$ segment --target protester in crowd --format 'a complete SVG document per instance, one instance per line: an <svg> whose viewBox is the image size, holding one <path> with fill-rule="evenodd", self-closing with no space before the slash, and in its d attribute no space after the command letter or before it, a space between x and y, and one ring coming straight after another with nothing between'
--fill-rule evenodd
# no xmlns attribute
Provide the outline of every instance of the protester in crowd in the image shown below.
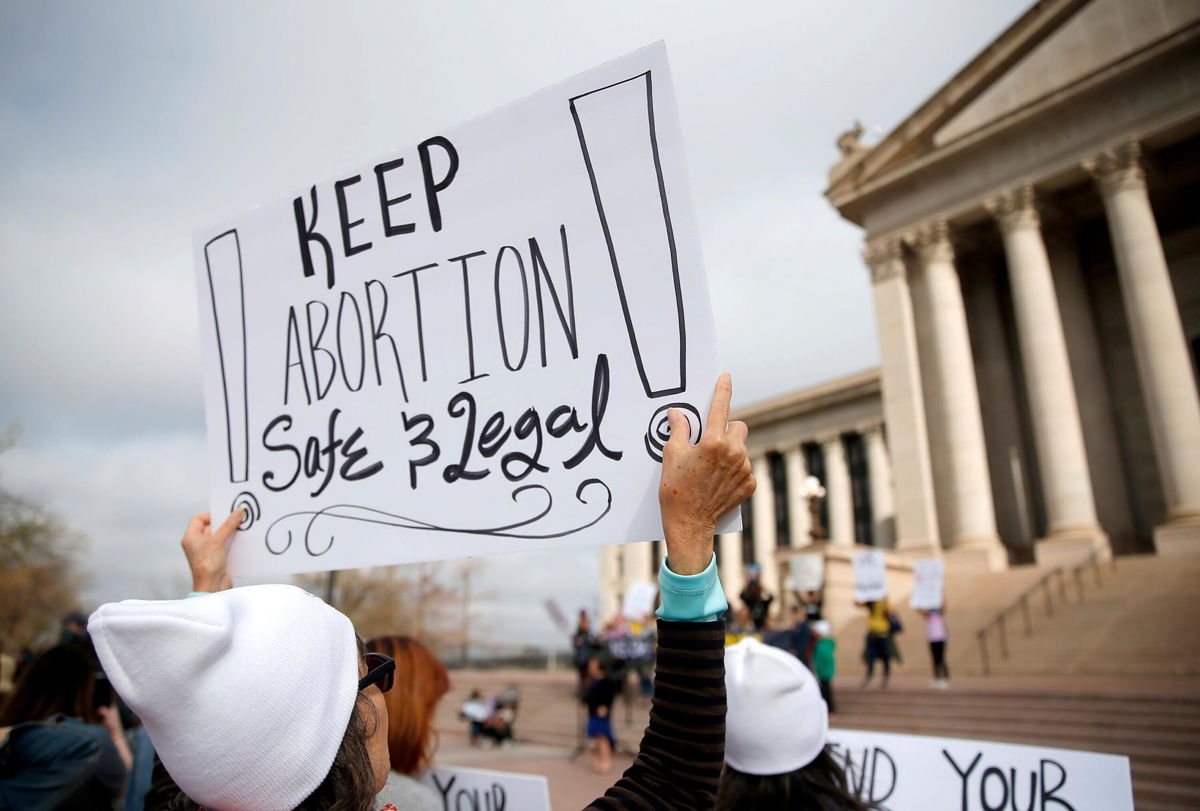
<svg viewBox="0 0 1200 811"><path fill-rule="evenodd" d="M87 626L116 689L141 716L168 773L187 795L176 800L179 808L230 809L370 809L389 772L388 719L382 693L391 685L395 664L386 657L367 653L346 617L308 593L291 586L267 585L233 589L226 568L227 543L244 516L237 510L214 532L207 515L194 518L182 543L193 572L194 598L174 601L129 601L101 606ZM732 385L724 374L718 383L703 436L691 445L687 419L675 408L668 412L671 436L664 449L659 494L668 561L660 571L658 674L672 673L669 686L656 685L649 725L634 764L590 809L637 807L702 808L712 806L720 776L725 709L722 612L728 607L716 573L712 542L718 519L743 502L754 490L744 422L727 422Z"/></svg>
<svg viewBox="0 0 1200 811"><path fill-rule="evenodd" d="M806 617L802 614L799 606L794 606L791 610L791 621L788 627L776 630L766 631L762 636L762 642L786 651L794 656L807 666L810 666L813 639L811 626Z"/></svg>
<svg viewBox="0 0 1200 811"><path fill-rule="evenodd" d="M406 636L387 636L371 639L366 646L367 651L389 657L395 664L392 688L383 693L387 716L387 743L391 770L385 786L376 798L375 805L378 809L390 802L398 808L416 811L441 811L442 802L433 790L415 779L421 770L431 765L437 748L437 735L433 722L437 704L450 688L450 682L445 666L420 642Z"/></svg>
<svg viewBox="0 0 1200 811"><path fill-rule="evenodd" d="M840 762L827 746L828 712L813 674L793 656L752 639L747 639L726 650L727 719L724 770L716 803L716 811L775 811L783 809L872 811L877 806L865 804L857 798Z"/></svg>
<svg viewBox="0 0 1200 811"><path fill-rule="evenodd" d="M488 703L484 698L480 690L474 688L460 708L459 718L469 722L469 739L472 744L477 744L482 734L483 726L490 714Z"/></svg>
<svg viewBox="0 0 1200 811"><path fill-rule="evenodd" d="M829 713L836 713L836 706L833 693L832 682L836 672L836 661L835 657L836 641L832 636L829 622L825 620L819 620L811 624L814 640L812 659L812 670L817 678L821 696L824 700L828 709Z"/></svg>
<svg viewBox="0 0 1200 811"><path fill-rule="evenodd" d="M892 614L887 598L878 600L870 601L864 605L868 610L867 631L865 644L864 657L867 669L863 687L867 687L872 680L876 661L882 662L882 687L886 689L890 676L890 661L893 656L892 632Z"/></svg>
<svg viewBox="0 0 1200 811"><path fill-rule="evenodd" d="M588 673L589 683L583 698L587 711L586 736L593 742L594 748L593 769L599 774L606 774L611 770L613 750L615 746L615 740L611 724L612 706L616 695L620 688L618 682L605 672L601 661L597 658L591 658L588 664Z"/></svg>
<svg viewBox="0 0 1200 811"><path fill-rule="evenodd" d="M725 636L726 646L733 645L745 638L750 637L761 639L761 635L757 634L754 628L749 609L743 606L731 612L732 616L727 623Z"/></svg>
<svg viewBox="0 0 1200 811"><path fill-rule="evenodd" d="M822 589L821 591L810 590L805 592L802 597L804 604L806 618L810 621L814 621L822 619L822 606L823 604Z"/></svg>
<svg viewBox="0 0 1200 811"><path fill-rule="evenodd" d="M770 607L773 597L763 586L761 582L761 568L756 564L751 564L747 569L748 582L741 593L740 598L750 613L751 620L755 631L761 633L768 621Z"/></svg>
<svg viewBox="0 0 1200 811"><path fill-rule="evenodd" d="M585 609L580 609L577 627L572 637L572 643L579 682L579 695L582 695L587 685L588 660L592 657L595 637L591 630L590 619Z"/></svg>
<svg viewBox="0 0 1200 811"><path fill-rule="evenodd" d="M0 808L109 808L122 792L133 758L114 704L94 707L95 667L85 647L77 642L55 646L33 660L21 675L0 714Z"/></svg>
<svg viewBox="0 0 1200 811"><path fill-rule="evenodd" d="M944 602L940 608L927 610L920 612L924 615L926 635L930 650L933 666L933 680L931 686L937 689L945 689L949 687L949 672L945 660L945 651L948 638L948 633L944 618L945 606Z"/></svg>

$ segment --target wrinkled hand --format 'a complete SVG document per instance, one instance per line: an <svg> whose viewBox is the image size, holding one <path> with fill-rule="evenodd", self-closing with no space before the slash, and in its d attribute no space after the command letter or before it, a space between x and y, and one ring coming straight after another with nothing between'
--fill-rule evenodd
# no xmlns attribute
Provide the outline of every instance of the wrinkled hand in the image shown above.
<svg viewBox="0 0 1200 811"><path fill-rule="evenodd" d="M213 529L209 513L201 513L191 519L181 543L193 576L192 591L213 592L232 588L232 581L226 570L228 543L243 519L243 511L238 507L220 526Z"/></svg>
<svg viewBox="0 0 1200 811"><path fill-rule="evenodd" d="M707 568L713 553L713 538L719 518L739 505L755 491L755 485L745 443L749 430L743 421L728 422L732 389L731 378L727 372L718 379L706 426L697 445L689 444L689 423L682 413L673 408L669 413L670 437L664 448L659 494L660 509L671 571L683 575L697 574Z"/></svg>

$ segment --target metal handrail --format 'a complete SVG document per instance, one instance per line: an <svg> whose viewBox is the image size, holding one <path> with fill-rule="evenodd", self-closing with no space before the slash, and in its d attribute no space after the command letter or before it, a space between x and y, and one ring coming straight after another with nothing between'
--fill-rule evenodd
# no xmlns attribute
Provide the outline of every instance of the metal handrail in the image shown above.
<svg viewBox="0 0 1200 811"><path fill-rule="evenodd" d="M1052 581L1056 583L1060 605L1067 605L1066 571L1059 565L1047 572L1035 583L1028 588L1007 607L998 613L995 618L976 633L980 651L983 675L990 675L990 654L987 637L994 631L998 633L1000 657L1005 660L1009 657L1007 630L1007 622L1010 616L1019 610L1022 614L1024 637L1030 637L1034 633L1029 601L1039 588L1043 592L1046 616L1051 619L1054 615ZM1072 567L1069 571L1076 588L1076 604L1084 601L1083 571L1091 567L1097 589L1102 587L1101 568L1103 563L1098 550L1092 550L1086 560ZM1116 570L1116 561L1114 557L1110 561L1112 571Z"/></svg>

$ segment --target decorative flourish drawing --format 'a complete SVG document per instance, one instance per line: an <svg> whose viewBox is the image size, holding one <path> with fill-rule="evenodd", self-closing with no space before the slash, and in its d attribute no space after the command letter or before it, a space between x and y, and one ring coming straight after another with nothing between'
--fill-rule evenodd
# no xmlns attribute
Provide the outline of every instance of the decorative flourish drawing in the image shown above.
<svg viewBox="0 0 1200 811"><path fill-rule="evenodd" d="M669 409L674 408L681 410L688 421L690 430L689 439L693 445L697 442L702 432L702 424L700 416L696 408L691 404L684 402L676 402L660 406L655 412L650 419L644 439L647 451L651 457L658 461L662 462L664 446L671 436L667 414Z"/></svg>
<svg viewBox="0 0 1200 811"><path fill-rule="evenodd" d="M603 489L603 510L584 523L559 531L537 531L535 526L550 514L554 505L553 495L545 485L531 484L516 488L512 493L513 502L519 502L527 492L539 492L545 495L545 504L536 514L506 525L486 528L444 526L363 506L346 504L332 505L317 511L301 511L282 516L269 526L265 535L266 548L273 554L281 555L289 550L297 533L302 535L305 550L310 556L317 557L329 551L337 537L332 530L327 533L314 531L318 522L331 521L340 524L347 522L367 523L404 530L414 530L536 540L564 537L595 525L611 511L612 493L607 484L597 478L589 478L580 483L574 497L579 503L591 506L596 496L586 497L585 490Z"/></svg>
<svg viewBox="0 0 1200 811"><path fill-rule="evenodd" d="M253 494L247 491L243 491L236 496L231 506L231 512L235 511L240 508L244 511L243 519L237 528L241 531L248 530L261 516L261 508L257 499Z"/></svg>

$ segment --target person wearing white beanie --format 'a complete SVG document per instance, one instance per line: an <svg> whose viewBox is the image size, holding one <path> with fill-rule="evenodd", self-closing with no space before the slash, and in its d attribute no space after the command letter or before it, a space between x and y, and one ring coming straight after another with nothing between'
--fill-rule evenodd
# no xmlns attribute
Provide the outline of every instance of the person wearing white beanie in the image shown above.
<svg viewBox="0 0 1200 811"><path fill-rule="evenodd" d="M165 769L181 791L170 808L215 811L369 811L388 775L387 716L382 694L391 686L396 664L382 654L365 654L348 618L297 587L278 585L234 588L226 570L227 548L243 516L237 511L215 530L207 513L194 517L182 542L193 574L193 596L183 601L129 601L101 606L88 622L98 653L116 691L141 718ZM718 618L727 606L716 572L713 539L718 519L740 505L755 489L746 447L747 425L728 421L732 385L726 374L718 382L703 435L690 443L687 420L677 408L667 412L672 434L663 451L659 498L667 555L660 569L659 658L664 670L687 676L685 683L656 686L651 722L634 765L590 809L616 809L634 803L659 807L712 807L720 777L724 713L723 624ZM667 725L659 716L668 710L675 719Z"/></svg>
<svg viewBox="0 0 1200 811"><path fill-rule="evenodd" d="M749 637L725 649L727 701L725 765L716 805L717 811L782 811L786 809L848 809L866 811L875 807L858 800L848 782L842 766L826 746L828 731L828 712L815 677L794 655Z"/></svg>
<svg viewBox="0 0 1200 811"><path fill-rule="evenodd" d="M171 807L247 811L331 808L368 809L387 777L387 732L382 693L389 688L395 663L374 653L366 656L349 619L314 596L290 584L233 588L226 570L226 551L242 515L236 512L214 530L206 513L192 518L182 543L194 579L189 599L160 601L131 600L100 606L87 626L114 689L141 719L171 780L184 793Z"/></svg>

